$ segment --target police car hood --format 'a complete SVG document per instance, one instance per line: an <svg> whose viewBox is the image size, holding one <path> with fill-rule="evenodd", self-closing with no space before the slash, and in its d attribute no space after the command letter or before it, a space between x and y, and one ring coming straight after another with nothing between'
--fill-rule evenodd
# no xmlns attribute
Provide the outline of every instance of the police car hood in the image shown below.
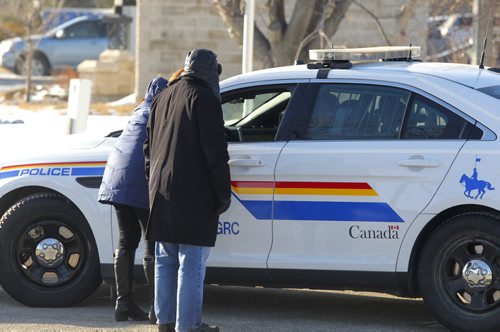
<svg viewBox="0 0 500 332"><path fill-rule="evenodd" d="M92 158L92 154L97 154L95 150L110 138L102 136L98 136L87 134L76 134L72 135L65 135L45 138L41 137L31 138L23 140L15 141L0 145L0 168L6 165L10 165L14 163L28 163L45 162L49 160L62 159L60 160L73 159L71 160ZM6 137L2 137L2 142L6 141Z"/></svg>

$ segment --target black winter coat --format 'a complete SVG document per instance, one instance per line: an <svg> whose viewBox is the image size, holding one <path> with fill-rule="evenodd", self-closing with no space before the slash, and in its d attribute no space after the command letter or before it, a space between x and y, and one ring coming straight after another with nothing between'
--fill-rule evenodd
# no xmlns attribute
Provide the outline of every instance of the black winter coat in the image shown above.
<svg viewBox="0 0 500 332"><path fill-rule="evenodd" d="M148 137L144 146L146 169L149 179L150 214L146 236L148 240L205 246L214 246L217 233L218 209L229 201L231 196L227 146L220 103L204 81L186 75L157 96L152 104L148 127Z"/></svg>

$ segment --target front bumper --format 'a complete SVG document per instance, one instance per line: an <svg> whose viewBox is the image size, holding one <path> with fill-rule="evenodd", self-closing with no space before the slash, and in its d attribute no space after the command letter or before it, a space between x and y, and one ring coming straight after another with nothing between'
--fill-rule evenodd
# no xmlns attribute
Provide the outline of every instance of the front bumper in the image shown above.
<svg viewBox="0 0 500 332"><path fill-rule="evenodd" d="M0 66L4 67L8 69L13 70L15 66L16 58L16 54L10 51L6 51L8 52L0 53Z"/></svg>

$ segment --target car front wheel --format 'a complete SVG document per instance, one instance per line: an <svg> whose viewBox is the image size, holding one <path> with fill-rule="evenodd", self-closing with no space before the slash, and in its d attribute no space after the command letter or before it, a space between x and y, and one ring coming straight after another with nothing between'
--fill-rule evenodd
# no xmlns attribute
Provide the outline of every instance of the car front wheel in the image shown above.
<svg viewBox="0 0 500 332"><path fill-rule="evenodd" d="M45 76L50 74L50 66L47 60L43 55L39 54L35 54L33 55L31 72L33 76ZM14 70L16 74L23 75L27 75L28 71L28 66L25 60L25 56L21 56L16 62Z"/></svg>
<svg viewBox="0 0 500 332"><path fill-rule="evenodd" d="M431 234L422 251L419 262L418 275L420 288L425 303L438 320L452 330L475 331L500 331L500 217L487 213L473 212L459 215L451 218L441 225Z"/></svg>
<svg viewBox="0 0 500 332"><path fill-rule="evenodd" d="M0 220L0 283L6 292L19 302L32 306L48 306L55 307L72 305L88 297L101 282L99 267L99 260L94 238L90 229L83 215L71 203L61 196L53 193L39 193L23 198L6 211Z"/></svg>

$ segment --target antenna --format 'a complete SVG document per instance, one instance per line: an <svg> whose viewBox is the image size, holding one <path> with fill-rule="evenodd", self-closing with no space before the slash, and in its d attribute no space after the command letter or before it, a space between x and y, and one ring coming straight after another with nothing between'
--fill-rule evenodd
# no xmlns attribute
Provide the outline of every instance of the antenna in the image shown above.
<svg viewBox="0 0 500 332"><path fill-rule="evenodd" d="M487 29L486 34L484 39L483 48L481 55L481 58L479 66L480 69L484 69L484 61L486 48L487 42L487 38L489 33L491 22L491 20L493 8L489 10L490 11Z"/></svg>
<svg viewBox="0 0 500 332"><path fill-rule="evenodd" d="M409 62L413 61L412 60L412 52L411 47L412 49L412 44L410 41L409 48L409 52L407 60Z"/></svg>

